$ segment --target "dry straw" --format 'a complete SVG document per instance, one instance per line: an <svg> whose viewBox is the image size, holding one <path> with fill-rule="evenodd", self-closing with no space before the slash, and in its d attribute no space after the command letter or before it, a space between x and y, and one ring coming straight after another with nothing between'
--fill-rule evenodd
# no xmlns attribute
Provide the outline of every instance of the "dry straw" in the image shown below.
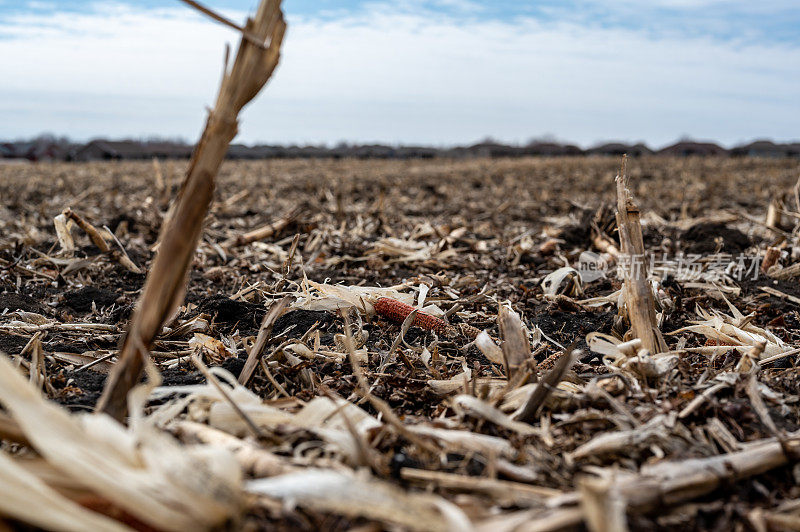
<svg viewBox="0 0 800 532"><path fill-rule="evenodd" d="M242 28L243 34L233 66L224 73L216 104L208 117L205 129L196 148L176 202L161 231L159 251L148 274L142 295L134 312L118 362L111 373L97 408L120 420L125 417L128 392L140 379L145 358L153 341L169 316L173 314L183 300L188 272L202 231L203 223L212 199L216 176L230 143L237 133L239 113L259 92L270 78L279 60L280 49L286 26L280 6L280 0L262 0L254 17Z"/></svg>
<svg viewBox="0 0 800 532"><path fill-rule="evenodd" d="M626 168L627 159L623 157L622 166L616 180L617 202L617 221L621 250L629 262L622 267L624 282L624 290L626 307L634 336L641 339L644 347L652 353L666 352L666 345L657 327L655 306L650 283L648 279L639 208L634 202L631 194L627 187L628 179Z"/></svg>

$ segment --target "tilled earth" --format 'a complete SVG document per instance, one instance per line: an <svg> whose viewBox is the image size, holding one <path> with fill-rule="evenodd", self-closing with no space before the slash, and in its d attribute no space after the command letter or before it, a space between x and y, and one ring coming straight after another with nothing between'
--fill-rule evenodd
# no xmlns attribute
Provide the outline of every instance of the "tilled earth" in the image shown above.
<svg viewBox="0 0 800 532"><path fill-rule="evenodd" d="M362 287L427 286L427 302L444 311L450 324L466 323L498 339L498 306L506 304L522 316L539 363L573 345L583 353L567 379L581 387L615 371L587 346L586 335L595 331L622 339L629 326L613 300L596 303L622 286L612 269L600 278L566 285L554 296L543 293L544 276L565 266L576 266L583 251L599 253L597 235L616 243L613 218L615 159L558 159L386 161L328 161L286 160L225 163L219 178L215 202L190 274L185 302L151 350L167 386L205 381L188 359L193 352L238 376L269 306L285 294L299 294L304 281ZM632 471L653 461L708 456L731 451L708 434L708 420L717 418L738 444L774 436L753 408L744 385L730 386L681 418L668 440L632 443L627 449L575 461L563 457L604 431L643 424L660 414L683 410L703 389L701 383L740 364L742 350L722 348L712 355L693 348L730 345L681 328L703 319L699 311L732 314L729 304L748 317L747 322L772 333L786 349L800 344L800 290L797 278L774 278L758 269L768 246L781 248L777 269L798 262L796 186L800 162L785 160L643 158L628 161L631 190L642 212L645 247L657 257L682 257L706 273L718 266L718 278L690 276L674 264L652 272L660 299L660 328L679 360L668 380L645 382L644 393L610 387L613 404L581 397L570 405L548 405L542 411L552 440L547 445L482 419L461 419L472 432L507 438L520 453L515 465L528 471L497 470L484 455L452 452L433 460L397 436L374 443L384 460L376 475L408 488L399 470L413 468L531 483L569 492L586 466L613 466ZM65 251L54 229L54 218L67 208L114 235L109 240L145 272L153 259L160 225L183 176L185 162L0 165L0 349L28 369L35 342L42 344L47 396L73 410L91 409L97 401L145 279L98 249L80 228L73 228L75 251ZM394 354L389 352L402 327L382 316L352 316L361 326L368 355L364 370L374 396L384 400L405 423L422 423L453 416L452 396L430 385L471 370L472 383L459 390L486 397L480 382L504 377L506 368L492 362L465 335L445 336L410 326ZM272 376L258 368L248 386L267 401L289 396L301 402L329 393L354 400L357 381L346 358L282 356L281 349L292 341L334 352L345 321L340 313L298 307L277 318L267 349ZM754 509L773 509L800 496L793 467L784 467L726 486L687 504L629 516L630 527L720 529L755 526ZM757 377L775 393L767 407L779 429L790 433L799 429L797 354L764 364ZM343 529L368 522L311 510L274 511L250 514L254 526ZM235 238L283 217L300 206L300 213L271 237L237 246ZM782 200L784 214L778 226L767 228L764 222L769 203ZM433 485L429 488L459 502L459 491ZM477 516L482 493L463 505ZM197 332L220 342L199 347ZM497 503L498 512L521 509Z"/></svg>

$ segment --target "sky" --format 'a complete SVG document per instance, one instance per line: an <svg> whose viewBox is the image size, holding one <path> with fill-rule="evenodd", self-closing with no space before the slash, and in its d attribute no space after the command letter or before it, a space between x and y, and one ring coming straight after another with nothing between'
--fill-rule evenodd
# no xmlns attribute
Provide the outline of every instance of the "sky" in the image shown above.
<svg viewBox="0 0 800 532"><path fill-rule="evenodd" d="M686 137L716 141L728 146L763 137L783 141L800 139L800 5L796 0L363 0L283 0L289 27L279 68L257 100L242 112L238 143L335 144L342 141L445 146L471 143L487 137L518 144L537 138L554 138L587 147L605 140L644 141L656 148ZM174 0L45 1L0 0L0 139L15 139L48 132L82 141L92 138L170 137L196 140L218 87L226 42L235 47L238 35ZM205 0L205 4L240 22L254 9L257 0Z"/></svg>

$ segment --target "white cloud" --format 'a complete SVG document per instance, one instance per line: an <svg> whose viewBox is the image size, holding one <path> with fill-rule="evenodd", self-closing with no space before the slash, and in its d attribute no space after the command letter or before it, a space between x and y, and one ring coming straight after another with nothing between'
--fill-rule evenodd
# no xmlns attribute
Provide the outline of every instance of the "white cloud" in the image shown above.
<svg viewBox="0 0 800 532"><path fill-rule="evenodd" d="M711 8L722 9L733 9L748 12L766 13L775 12L791 9L796 9L797 5L796 0L763 0L755 2L751 0L650 0L645 4L640 0L578 0L588 4L593 3L609 8L613 8L621 6L628 7L635 7L639 9L658 8L665 8L692 12ZM719 14L725 15L724 11Z"/></svg>
<svg viewBox="0 0 800 532"><path fill-rule="evenodd" d="M368 140L438 143L468 142L488 135L517 142L547 132L586 144L602 138L646 139L658 145L685 133L730 142L761 136L787 138L797 135L800 48L786 45L720 42L710 38L660 37L619 29L592 28L566 23L543 23L531 18L504 22L397 11L377 3L361 13L330 19L291 19L281 66L262 97L243 113L242 138L246 141L304 141ZM219 79L224 42L235 42L235 34L184 9L143 10L113 5L87 14L24 15L0 26L0 46L4 80L0 90L0 113L11 118L0 123L0 137L13 137L47 130L78 136L148 134L179 135L193 139L203 121L202 110L213 98Z"/></svg>
<svg viewBox="0 0 800 532"><path fill-rule="evenodd" d="M29 9L40 10L55 10L58 6L53 2L32 0L26 4Z"/></svg>

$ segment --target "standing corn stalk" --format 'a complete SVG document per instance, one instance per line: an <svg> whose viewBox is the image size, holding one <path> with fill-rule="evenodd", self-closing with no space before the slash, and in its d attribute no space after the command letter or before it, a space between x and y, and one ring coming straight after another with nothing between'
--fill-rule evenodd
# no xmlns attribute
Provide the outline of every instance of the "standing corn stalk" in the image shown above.
<svg viewBox="0 0 800 532"><path fill-rule="evenodd" d="M626 168L627 157L624 155L620 171L616 178L617 208L616 216L622 256L621 266L624 282L624 297L628 315L634 336L641 339L643 347L653 353L666 352L666 346L657 327L656 314L652 292L648 278L648 273L638 206L634 202L631 194L627 187L628 182Z"/></svg>
<svg viewBox="0 0 800 532"><path fill-rule="evenodd" d="M203 222L212 200L216 175L232 140L237 133L239 111L256 96L270 78L279 60L280 48L286 27L280 7L280 0L262 0L254 17L242 29L242 36L232 69L225 71L216 103L208 117L205 129L195 151L174 207L162 228L160 239L161 243L132 318L118 361L108 379L97 408L121 421L126 414L128 393L139 381L152 342L169 316L176 310L183 300L189 269L201 234Z"/></svg>

